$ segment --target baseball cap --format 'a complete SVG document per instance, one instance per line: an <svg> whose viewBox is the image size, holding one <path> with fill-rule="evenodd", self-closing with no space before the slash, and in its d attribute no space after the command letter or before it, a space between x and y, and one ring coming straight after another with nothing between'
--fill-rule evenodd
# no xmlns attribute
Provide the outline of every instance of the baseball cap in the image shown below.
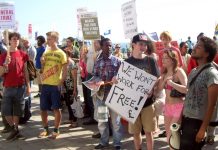
<svg viewBox="0 0 218 150"><path fill-rule="evenodd" d="M146 42L148 39L148 37L144 34L140 33L136 35L135 35L132 40L132 43L136 43L140 41L142 41Z"/></svg>

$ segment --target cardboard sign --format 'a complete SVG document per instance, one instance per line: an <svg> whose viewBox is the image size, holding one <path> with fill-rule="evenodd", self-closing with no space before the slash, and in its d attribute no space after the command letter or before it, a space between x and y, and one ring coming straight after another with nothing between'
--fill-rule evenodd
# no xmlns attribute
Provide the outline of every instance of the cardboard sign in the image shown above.
<svg viewBox="0 0 218 150"><path fill-rule="evenodd" d="M138 116L148 96L148 95L151 91L157 79L156 77L124 61L123 61L119 69L117 76L118 84L114 84L111 89L105 103L108 107L116 112L128 121L132 123L134 123Z"/></svg>
<svg viewBox="0 0 218 150"><path fill-rule="evenodd" d="M137 23L137 19L136 10L135 0L128 2L123 4L121 8L122 14L123 23L124 35L126 39L130 39L135 35L138 33Z"/></svg>
<svg viewBox="0 0 218 150"><path fill-rule="evenodd" d="M98 22L97 13L95 12L87 12L89 13L85 13L81 14L81 20L82 28L83 36L84 40L96 40L100 39L100 35Z"/></svg>
<svg viewBox="0 0 218 150"><path fill-rule="evenodd" d="M157 54L162 50L164 49L164 46L162 42L158 41L159 42L155 42L156 52ZM178 44L178 42L176 41L171 41L171 45L177 48L179 47Z"/></svg>
<svg viewBox="0 0 218 150"><path fill-rule="evenodd" d="M11 2L0 2L0 30L10 29L14 30L16 26L15 15L15 8L13 3Z"/></svg>

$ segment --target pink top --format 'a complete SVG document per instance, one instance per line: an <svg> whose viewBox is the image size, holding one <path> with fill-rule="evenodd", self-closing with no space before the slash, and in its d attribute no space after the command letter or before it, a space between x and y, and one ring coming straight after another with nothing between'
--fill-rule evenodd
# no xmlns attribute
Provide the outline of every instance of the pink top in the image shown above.
<svg viewBox="0 0 218 150"><path fill-rule="evenodd" d="M86 63L81 59L80 58L79 65L82 69L81 72L81 76L82 78L86 78L88 76L87 67Z"/></svg>

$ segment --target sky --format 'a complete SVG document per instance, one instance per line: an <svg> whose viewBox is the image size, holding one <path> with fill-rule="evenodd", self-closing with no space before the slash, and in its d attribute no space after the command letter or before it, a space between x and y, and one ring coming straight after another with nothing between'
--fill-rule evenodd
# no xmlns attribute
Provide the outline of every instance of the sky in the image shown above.
<svg viewBox="0 0 218 150"><path fill-rule="evenodd" d="M76 10L79 8L86 7L89 12L97 12L100 31L102 35L106 30L111 29L111 34L109 37L113 42L130 41L130 39L125 39L124 36L121 11L121 5L130 0L12 0L15 4L15 17L18 22L18 30L24 38L28 36L28 24L32 24L33 36L34 38L34 32L38 31L39 35L45 35L45 33L52 30L57 30L60 34L60 40L69 36L81 37L81 33L78 34L77 25ZM168 31L171 33L174 40L183 41L187 40L187 36L191 36L192 40L195 41L197 36L200 32L204 32L207 36L212 37L214 33L215 26L218 22L218 0L136 0L136 5L138 32L146 31L146 33L157 32L158 36L162 31ZM5 1L7 0L0 0Z"/></svg>

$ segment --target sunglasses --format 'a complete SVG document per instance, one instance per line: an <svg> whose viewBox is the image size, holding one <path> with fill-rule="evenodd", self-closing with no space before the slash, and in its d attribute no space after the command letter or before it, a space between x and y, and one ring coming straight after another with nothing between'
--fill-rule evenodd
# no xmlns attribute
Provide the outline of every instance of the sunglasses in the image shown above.
<svg viewBox="0 0 218 150"><path fill-rule="evenodd" d="M114 47L117 48L121 48L119 47Z"/></svg>

